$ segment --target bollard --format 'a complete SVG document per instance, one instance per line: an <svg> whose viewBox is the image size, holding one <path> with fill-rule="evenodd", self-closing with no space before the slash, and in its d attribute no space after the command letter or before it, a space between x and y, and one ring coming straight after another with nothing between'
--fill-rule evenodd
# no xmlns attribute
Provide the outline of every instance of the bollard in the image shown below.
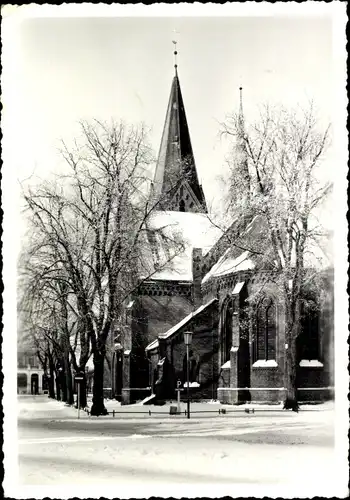
<svg viewBox="0 0 350 500"><path fill-rule="evenodd" d="M151 410L149 410L149 416L151 416Z"/></svg>
<svg viewBox="0 0 350 500"><path fill-rule="evenodd" d="M115 416L115 410L113 410L113 419Z"/></svg>
<svg viewBox="0 0 350 500"><path fill-rule="evenodd" d="M169 414L172 415L176 415L178 412L177 406L170 406Z"/></svg>

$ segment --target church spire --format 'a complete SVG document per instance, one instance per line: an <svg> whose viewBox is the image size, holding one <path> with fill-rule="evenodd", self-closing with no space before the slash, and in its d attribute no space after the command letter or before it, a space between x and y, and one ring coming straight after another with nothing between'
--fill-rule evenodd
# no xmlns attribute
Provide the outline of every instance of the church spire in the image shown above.
<svg viewBox="0 0 350 500"><path fill-rule="evenodd" d="M177 55L177 42L173 41L175 47L174 54L174 62L175 74L173 78L162 137L154 178L154 193L163 209L190 212L207 212L206 202L203 191L198 179L189 131L182 95L178 74Z"/></svg>
<svg viewBox="0 0 350 500"><path fill-rule="evenodd" d="M239 116L240 127L243 127L243 131L244 129L244 122L243 105L243 101L242 94L243 88L241 87L239 87L240 95Z"/></svg>
<svg viewBox="0 0 350 500"><path fill-rule="evenodd" d="M248 164L248 159L246 141L245 123L243 109L243 96L242 94L243 88L239 86L239 93L240 91L239 100L238 127L237 148L237 161L238 167L240 171L241 181L243 183L241 192L244 197L249 197L250 193L250 178Z"/></svg>

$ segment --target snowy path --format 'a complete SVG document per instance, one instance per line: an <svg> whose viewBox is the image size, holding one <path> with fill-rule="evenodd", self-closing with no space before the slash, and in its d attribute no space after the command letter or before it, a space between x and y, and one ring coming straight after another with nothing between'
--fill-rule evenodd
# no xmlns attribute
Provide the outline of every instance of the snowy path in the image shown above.
<svg viewBox="0 0 350 500"><path fill-rule="evenodd" d="M290 491L309 492L308 496L323 495L329 485L332 464L334 460L332 412L321 412L317 414L271 413L268 418L263 415L218 416L209 418L196 418L188 420L182 417L157 419L152 417L144 418L76 418L76 410L45 398L20 400L18 441L20 482L28 493L32 492L30 485L49 485L50 497L54 497L52 487L64 484L104 488L113 484L123 485L127 488L139 487L143 493L137 496L145 497L148 490L154 493L154 487L172 484L176 488L194 484L204 487L209 484L227 488L227 495L234 486L245 484L251 487L258 487L262 494L268 494L271 487L281 487L285 497ZM109 496L101 488L98 496ZM174 490L169 490L167 496L174 496Z"/></svg>

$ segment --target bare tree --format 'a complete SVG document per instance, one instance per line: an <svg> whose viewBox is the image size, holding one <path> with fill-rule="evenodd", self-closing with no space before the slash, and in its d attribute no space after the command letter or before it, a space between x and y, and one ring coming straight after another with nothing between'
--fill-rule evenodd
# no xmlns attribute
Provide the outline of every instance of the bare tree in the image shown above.
<svg viewBox="0 0 350 500"><path fill-rule="evenodd" d="M48 377L50 394L53 395L53 379L55 374L59 399L62 391L62 399L71 405L73 402L73 388L71 368L72 358L76 354L78 327L77 328L78 319L76 311L73 306L74 302L74 297L72 293L68 293L68 279L58 261L57 256L47 251L47 245L43 241L38 244L38 240L33 233L32 245L24 250L21 257L20 267L21 279L19 313L24 319L24 326L22 332L27 338L31 338L45 373Z"/></svg>
<svg viewBox="0 0 350 500"><path fill-rule="evenodd" d="M90 413L97 415L106 413L103 400L103 377L107 338L117 326L122 313L123 305L128 296L136 291L142 280L147 279L163 265L167 265L184 248L177 236L164 236L163 243L167 248L166 257L155 265L151 251L146 251L149 234L163 234L163 228L152 228L149 224L151 215L158 208L160 201L149 198L149 167L153 160L144 127L127 126L122 122L109 126L99 122L81 124L82 140L71 149L63 144L62 153L70 169L70 173L52 182L27 191L24 196L32 218L32 223L39 235L36 251L32 254L37 257L44 251L49 267L47 278L56 282L59 292L56 297L60 305L61 317L68 318L70 308L78 320L77 327L81 337L81 356L86 359L91 344L94 368L93 403ZM67 331L64 342L67 347L69 335ZM71 352L71 361L75 364L75 359Z"/></svg>
<svg viewBox="0 0 350 500"><path fill-rule="evenodd" d="M237 220L249 221L258 216L263 228L259 235L253 233L250 238L245 231L234 232L235 223L228 232L229 244L250 252L255 256L262 283L273 280L277 285L284 304L286 316L285 334L286 338L285 365L284 369L286 394L285 407L297 409L296 366L296 340L300 332L300 314L302 302L308 303L304 296L306 288L317 282L317 273L312 272L313 265L306 258L317 246L319 238L325 234L315 215L315 211L331 190L331 183L320 183L318 169L324 157L329 138L329 126L322 134L318 130L313 105L308 108L289 111L283 108L275 109L265 106L262 111L259 122L247 128L242 113L230 116L222 126L222 134L232 139L232 148L228 158L230 169L229 195L227 201L227 213Z"/></svg>

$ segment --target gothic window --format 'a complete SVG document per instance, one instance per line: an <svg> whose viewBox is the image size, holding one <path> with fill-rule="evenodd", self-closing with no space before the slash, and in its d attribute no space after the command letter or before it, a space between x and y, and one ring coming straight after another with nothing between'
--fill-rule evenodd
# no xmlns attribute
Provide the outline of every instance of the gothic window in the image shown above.
<svg viewBox="0 0 350 500"><path fill-rule="evenodd" d="M181 200L179 206L179 211L181 212L185 212L185 204L184 200Z"/></svg>
<svg viewBox="0 0 350 500"><path fill-rule="evenodd" d="M256 339L255 360L276 360L276 308L273 300L266 300L261 301L257 308L256 327Z"/></svg>
<svg viewBox="0 0 350 500"><path fill-rule="evenodd" d="M180 188L180 197L183 197L184 189L182 185Z"/></svg>
<svg viewBox="0 0 350 500"><path fill-rule="evenodd" d="M232 305L232 300L227 300L224 304L222 310L222 316L221 320L222 324L221 333L221 363L223 364L230 359L230 352L232 345L232 312L233 314Z"/></svg>
<svg viewBox="0 0 350 500"><path fill-rule="evenodd" d="M308 308L303 304L301 307L301 330L299 344L300 353L299 355L300 359L311 360L318 360L320 356L319 326L319 317L316 303L314 302L308 304Z"/></svg>

